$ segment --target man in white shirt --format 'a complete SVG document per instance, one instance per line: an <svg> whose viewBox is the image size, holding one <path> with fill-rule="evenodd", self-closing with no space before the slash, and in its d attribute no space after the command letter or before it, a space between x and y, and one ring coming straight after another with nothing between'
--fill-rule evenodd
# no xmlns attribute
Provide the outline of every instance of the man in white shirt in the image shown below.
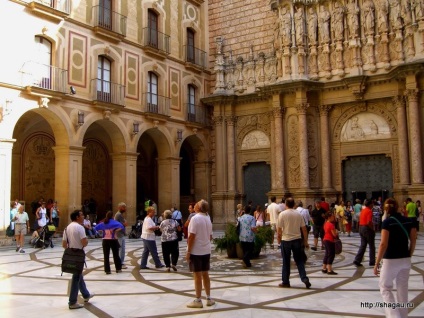
<svg viewBox="0 0 424 318"><path fill-rule="evenodd" d="M207 299L207 306L211 306L215 304L215 302L210 296L210 280L209 276L210 262L212 231L212 224L208 213L208 202L202 199L194 205L194 209L196 213L194 217L191 218L188 229L187 249L186 258L193 273L195 287L196 299L187 305L188 308L203 308L203 304L201 300L202 282L204 287Z"/></svg>
<svg viewBox="0 0 424 318"><path fill-rule="evenodd" d="M296 209L302 216L304 220L307 232L307 236L308 235L311 229L310 223L311 221L312 220L308 209L303 208L303 202L299 200L297 203L297 207Z"/></svg>
<svg viewBox="0 0 424 318"><path fill-rule="evenodd" d="M276 226L278 220L278 216L281 211L281 209L279 205L275 202L277 197L273 196L271 198L271 204L269 204L267 208L267 212L270 216L270 221L271 227L273 231L273 237L271 245L271 248L273 248L274 238L276 231L277 227Z"/></svg>
<svg viewBox="0 0 424 318"><path fill-rule="evenodd" d="M290 288L290 265L291 255L293 252L293 257L298 269L299 275L302 281L308 289L312 286L306 274L304 254L302 243L302 235L305 248L310 248L309 247L304 219L294 208L295 203L293 198L286 198L286 210L281 213L278 218L277 229L277 241L281 246L281 252L283 260L282 278L282 282L278 287Z"/></svg>

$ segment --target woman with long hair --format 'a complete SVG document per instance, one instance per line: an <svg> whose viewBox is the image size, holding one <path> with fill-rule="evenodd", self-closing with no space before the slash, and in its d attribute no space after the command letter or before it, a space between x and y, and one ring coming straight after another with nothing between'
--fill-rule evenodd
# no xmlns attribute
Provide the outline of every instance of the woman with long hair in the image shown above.
<svg viewBox="0 0 424 318"><path fill-rule="evenodd" d="M380 277L379 284L380 292L385 303L395 303L406 304L408 301L408 286L409 274L411 267L411 256L413 255L416 243L417 234L415 220L404 216L399 211L399 207L397 201L393 198L388 198L384 203L384 210L387 217L382 224L381 239L376 261L374 268L374 274ZM393 307L395 308L385 308L386 313L386 317L407 317L408 313L408 308ZM396 281L396 298L393 293L393 281ZM380 263L383 259L383 263L380 271Z"/></svg>
<svg viewBox="0 0 424 318"><path fill-rule="evenodd" d="M112 250L116 273L122 272L122 265L121 260L119 254L119 244L117 236L117 231L125 231L125 227L118 221L114 220L112 211L108 211L105 218L103 222L96 225L95 230L98 231L102 231L102 236L103 238L102 243L104 258L104 269L106 274L111 274L111 271L109 258L110 254L110 250Z"/></svg>

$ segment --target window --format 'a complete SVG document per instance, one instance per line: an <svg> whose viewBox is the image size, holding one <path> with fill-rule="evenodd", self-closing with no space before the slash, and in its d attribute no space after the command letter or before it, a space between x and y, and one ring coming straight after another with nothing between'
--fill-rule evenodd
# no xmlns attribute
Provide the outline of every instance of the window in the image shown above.
<svg viewBox="0 0 424 318"><path fill-rule="evenodd" d="M153 47L158 48L158 15L153 11L152 10L148 10L148 45Z"/></svg>
<svg viewBox="0 0 424 318"><path fill-rule="evenodd" d="M196 118L195 113L195 95L196 89L192 84L188 85L188 121L194 122Z"/></svg>
<svg viewBox="0 0 424 318"><path fill-rule="evenodd" d="M97 81L97 96L98 100L106 102L111 102L111 62L107 58L103 56L99 56L98 60Z"/></svg>
<svg viewBox="0 0 424 318"><path fill-rule="evenodd" d="M193 63L195 62L195 34L193 30L191 29L187 29L187 61Z"/></svg>
<svg viewBox="0 0 424 318"><path fill-rule="evenodd" d="M158 78L156 74L152 72L149 72L148 75L147 104L147 111L150 112L154 113L158 113Z"/></svg>
<svg viewBox="0 0 424 318"><path fill-rule="evenodd" d="M99 25L104 28L111 30L112 28L112 0L99 0Z"/></svg>
<svg viewBox="0 0 424 318"><path fill-rule="evenodd" d="M34 62L35 62L33 71L34 79L34 84L39 87L47 89L51 89L51 65L52 47L52 43L46 39L36 35L35 40L36 48L34 53Z"/></svg>

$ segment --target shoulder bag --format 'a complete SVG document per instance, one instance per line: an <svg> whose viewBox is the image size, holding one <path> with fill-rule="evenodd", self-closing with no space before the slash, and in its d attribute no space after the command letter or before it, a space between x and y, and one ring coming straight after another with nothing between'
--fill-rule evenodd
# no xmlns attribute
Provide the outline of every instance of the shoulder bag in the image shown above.
<svg viewBox="0 0 424 318"><path fill-rule="evenodd" d="M64 253L62 257L62 262L61 266L62 272L61 276L64 272L74 274L82 273L84 267L84 263L86 266L85 259L85 253L83 249L80 249L67 247L66 249L65 247ZM66 227L65 229L65 233L67 240L67 241L69 247L69 242L68 237L66 233Z"/></svg>
<svg viewBox="0 0 424 318"><path fill-rule="evenodd" d="M337 255L341 253L342 251L342 241L338 237L334 239L335 245L335 254Z"/></svg>

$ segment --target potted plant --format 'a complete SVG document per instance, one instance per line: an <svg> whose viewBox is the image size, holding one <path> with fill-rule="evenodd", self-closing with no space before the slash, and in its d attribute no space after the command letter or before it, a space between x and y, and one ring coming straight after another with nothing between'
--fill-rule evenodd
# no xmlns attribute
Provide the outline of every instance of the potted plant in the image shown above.
<svg viewBox="0 0 424 318"><path fill-rule="evenodd" d="M217 251L226 250L229 258L242 258L242 253L240 244L239 237L236 230L236 225L228 223L223 237L214 238L213 242L215 245ZM272 230L270 226L265 226L263 227L257 227L257 231L255 234L255 238L254 257L258 257L262 248L265 247L266 249L266 243L272 244L273 234Z"/></svg>

